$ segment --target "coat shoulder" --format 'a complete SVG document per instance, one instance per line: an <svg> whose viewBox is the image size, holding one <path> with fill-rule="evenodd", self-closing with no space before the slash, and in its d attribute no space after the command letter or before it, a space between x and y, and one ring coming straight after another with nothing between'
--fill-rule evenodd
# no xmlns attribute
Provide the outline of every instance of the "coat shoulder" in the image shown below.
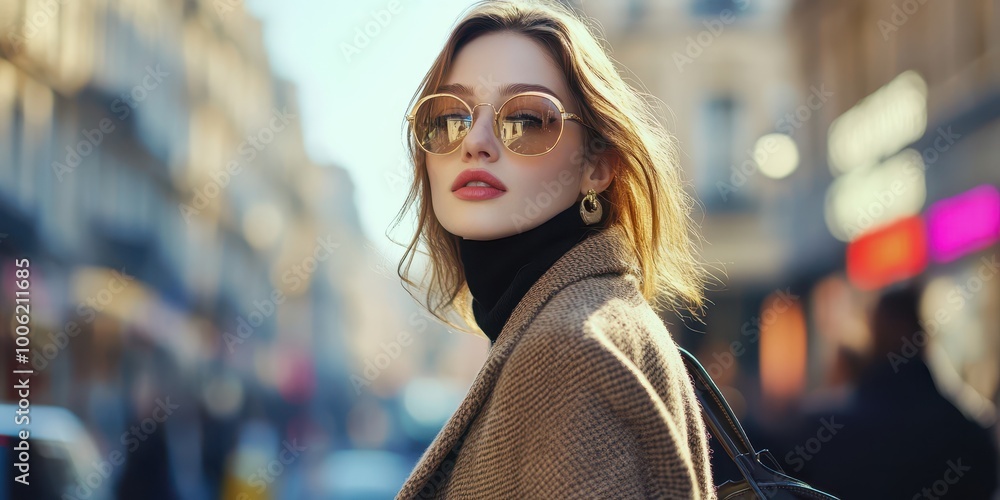
<svg viewBox="0 0 1000 500"><path fill-rule="evenodd" d="M676 480L682 486L673 486L659 491L685 491L690 498L714 498L706 433L690 379L678 351L663 322L639 292L634 279L625 274L608 274L584 278L560 290L542 308L515 345L500 375L492 403L500 416L512 408L520 408L530 416L518 419L539 424L527 440L533 442L568 434L584 436L611 435L607 442L622 445L622 463L644 463L643 469L652 477ZM586 446L572 446L573 438L566 436L559 449L573 449L584 455L602 445L600 439ZM660 493L645 496L664 497Z"/></svg>
<svg viewBox="0 0 1000 500"><path fill-rule="evenodd" d="M596 341L609 349L620 352L640 364L638 357L649 356L648 351L671 350L676 354L676 346L664 322L641 293L637 278L630 274L606 274L588 277L567 286L555 294L538 313L528 326L520 343L529 346L535 342L560 344L562 350Z"/></svg>

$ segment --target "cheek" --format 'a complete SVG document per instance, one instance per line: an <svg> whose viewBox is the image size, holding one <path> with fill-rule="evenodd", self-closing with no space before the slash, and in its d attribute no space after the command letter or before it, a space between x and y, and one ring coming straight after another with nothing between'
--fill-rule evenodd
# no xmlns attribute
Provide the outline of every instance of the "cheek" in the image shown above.
<svg viewBox="0 0 1000 500"><path fill-rule="evenodd" d="M443 177L441 166L435 165L435 160L428 158L425 163L425 167L427 176L433 191L437 191L446 181Z"/></svg>
<svg viewBox="0 0 1000 500"><path fill-rule="evenodd" d="M532 190L544 190L546 185L552 186L555 182L562 188L570 188L574 190L578 187L581 177L582 167L579 138L567 133L555 148L547 154L537 157L525 158L521 166L522 178L528 181L525 187Z"/></svg>
<svg viewBox="0 0 1000 500"><path fill-rule="evenodd" d="M519 192L525 197L535 199L543 193L560 201L561 206L563 201L575 197L580 183L580 173L568 158L561 155L550 156L551 154L531 159L531 161L522 163L517 169L519 173L517 187Z"/></svg>

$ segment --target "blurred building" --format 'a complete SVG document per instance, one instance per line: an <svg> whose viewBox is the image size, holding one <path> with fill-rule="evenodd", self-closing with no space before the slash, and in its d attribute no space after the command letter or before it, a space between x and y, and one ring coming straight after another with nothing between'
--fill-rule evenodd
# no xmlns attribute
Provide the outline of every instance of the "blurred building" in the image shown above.
<svg viewBox="0 0 1000 500"><path fill-rule="evenodd" d="M341 166L318 166L305 155L295 86L272 75L259 23L235 0L14 0L0 5L0 344L13 353L16 260L28 258L31 272L33 402L79 418L103 459L126 446L128 429L147 420L166 397L180 406L97 487L105 496L183 498L357 496L391 493L458 403L486 355L485 340L442 330L401 291L393 254L363 238L349 175ZM1000 221L991 227L1000 170L992 163L1000 152L1000 8L995 1L943 2L877 0L633 0L569 2L600 21L612 53L631 81L662 101L662 121L678 140L681 162L701 207L705 259L720 264L705 325L668 318L681 343L696 350L754 434L754 420L770 422L816 395L835 399L858 373L857 358L871 345L865 310L883 289L912 279L927 282L923 306L930 338L927 355L940 388L971 418L987 425L996 420L1000 366L1000 285L995 267ZM267 481L258 474L294 439L308 443L305 452ZM932 227L960 222L967 240L943 239ZM7 375L16 365L3 356L0 366ZM8 382L4 402L18 399Z"/></svg>
<svg viewBox="0 0 1000 500"><path fill-rule="evenodd" d="M1000 135L1000 5L986 0L967 2L797 2L787 22L797 57L799 86L826 84L833 92L826 107L806 130L811 139L802 144L803 169L815 170L820 181L796 203L812 222L822 212L827 230L849 246L822 244L821 239L802 240L796 254L811 256L800 265L806 275L822 269L808 260L838 262L853 285L870 292L908 278L926 282L924 328L930 334L930 352L940 384L969 416L985 424L995 423L1000 367L1000 280L996 280L998 202L992 194L1000 184L1000 170L995 167ZM883 235L894 238L909 221L917 221L925 233L919 241L888 244L899 256L880 268L869 268L869 252L881 251ZM983 230L983 236L951 243L947 256L942 250L942 236L954 236Z"/></svg>
<svg viewBox="0 0 1000 500"><path fill-rule="evenodd" d="M354 203L353 187L343 168L314 165L305 154L294 86L271 75L259 23L236 2L172 0L107 2L103 0L7 2L0 6L0 270L3 319L12 315L15 258L31 260L33 403L63 406L79 416L98 443L102 457L123 447L118 438L132 424L149 416L157 401L169 397L180 409L158 435L165 442L141 446L100 488L143 497L157 487L162 497L211 498L246 493L271 497L288 490L261 489L251 475L278 455L281 440L314 436L312 453L321 457L332 448L353 448L346 425L355 393L349 376L359 372L354 337L369 329L405 323L406 312L391 307L365 316L349 306L361 280L369 284L366 296L400 296L396 283L359 278L350 258L367 255ZM6 353L14 350L10 320L0 326ZM12 363L6 356L0 363L9 374ZM16 400L8 384L4 400Z"/></svg>
<svg viewBox="0 0 1000 500"><path fill-rule="evenodd" d="M994 2L716 0L634 1L624 2L568 2L598 20L613 54L636 86L662 101L661 120L679 141L681 162L704 211L698 214L706 239L703 256L722 268L705 324L690 322L670 328L684 345L696 350L754 436L758 426L782 422L794 409L844 398L872 344L867 312L882 290L914 281L926 284L922 307L928 339L927 355L939 388L971 419L985 426L995 424L1000 378L1000 280L995 280L1000 230L1000 170L995 165L1000 135L1000 7Z"/></svg>
<svg viewBox="0 0 1000 500"><path fill-rule="evenodd" d="M674 317L666 319L688 347L706 350L716 377L723 381L741 366L757 367L760 331L773 321L761 321L771 302L784 311L801 307L800 291L788 289L796 272L797 248L805 229L797 222L799 194L829 177L800 167L796 143L809 140L802 118L794 114L808 102L822 104L827 89L799 85L797 57L784 24L792 2L731 0L654 2L640 0L627 2L580 2L578 7L598 20L606 35L613 57L626 71L626 80L656 99L662 124L676 137L685 178L691 181L689 188L700 204L696 217L707 242L701 251L718 281L710 286L709 297L713 304L704 324L692 323L690 332ZM805 362L805 338L789 354L795 361L779 379L794 381L784 391L802 389L793 379L801 377ZM762 137L779 133L775 147L762 153Z"/></svg>
<svg viewBox="0 0 1000 500"><path fill-rule="evenodd" d="M306 156L295 86L272 75L260 24L238 1L180 0L74 1L6 1L0 8L0 301L0 344L13 353L13 285L17 258L31 261L33 403L67 409L84 424L102 460L119 451L127 457L90 494L131 498L344 498L392 492L456 406L486 354L486 342L440 328L405 293L386 250L366 240L361 228L351 178L341 166L317 165ZM148 419L168 397L178 411L134 449L126 432ZM291 463L277 462L290 442L309 443ZM72 474L55 488L77 488L83 479ZM67 469L93 473L90 462ZM6 356L0 362L6 374L15 367ZM17 401L8 383L3 400Z"/></svg>

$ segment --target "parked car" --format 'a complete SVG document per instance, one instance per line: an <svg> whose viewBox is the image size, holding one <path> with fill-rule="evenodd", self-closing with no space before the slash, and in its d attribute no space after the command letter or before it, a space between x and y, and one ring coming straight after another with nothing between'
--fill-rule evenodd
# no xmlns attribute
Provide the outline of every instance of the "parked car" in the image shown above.
<svg viewBox="0 0 1000 500"><path fill-rule="evenodd" d="M0 468L0 478L5 486L0 491L0 499L62 500L67 499L110 500L115 465L110 457L100 457L96 445L78 417L64 407L33 405L28 408L29 421L19 425L15 420L17 404L0 404L0 430L0 460L8 466ZM16 463L19 451L15 449L21 441L18 433L26 429L30 434L27 439L29 455L27 485L14 480L20 473L12 464Z"/></svg>

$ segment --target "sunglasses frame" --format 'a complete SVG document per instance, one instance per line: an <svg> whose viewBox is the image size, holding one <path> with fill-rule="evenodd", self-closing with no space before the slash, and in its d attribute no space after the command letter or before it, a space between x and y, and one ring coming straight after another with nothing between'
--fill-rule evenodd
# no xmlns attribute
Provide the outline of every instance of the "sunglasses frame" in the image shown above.
<svg viewBox="0 0 1000 500"><path fill-rule="evenodd" d="M526 91L511 96L498 107L488 102L480 103L470 107L466 101L457 95L449 93L436 93L423 97L415 104L411 113L405 117L410 125L411 134L420 148L427 153L438 156L444 156L453 153L460 148L468 133L475 124L475 111L479 106L488 105L493 109L494 115L492 120L494 137L503 145L506 150L516 155L529 157L545 155L553 150L558 144L564 131L567 120L575 121L582 125L587 126L580 116L566 111L561 102L558 98L548 93L535 91ZM535 154L527 154L515 152L505 143L499 134L500 129L499 118L500 112L508 103L517 98L526 96L535 96L547 99L554 104L560 113L561 118L559 134L551 147L546 151ZM428 150L417 135L414 124L416 114L420 108L426 101L439 96L453 97L462 103L469 112L471 123L461 140L456 141L455 149L442 153L436 153Z"/></svg>

